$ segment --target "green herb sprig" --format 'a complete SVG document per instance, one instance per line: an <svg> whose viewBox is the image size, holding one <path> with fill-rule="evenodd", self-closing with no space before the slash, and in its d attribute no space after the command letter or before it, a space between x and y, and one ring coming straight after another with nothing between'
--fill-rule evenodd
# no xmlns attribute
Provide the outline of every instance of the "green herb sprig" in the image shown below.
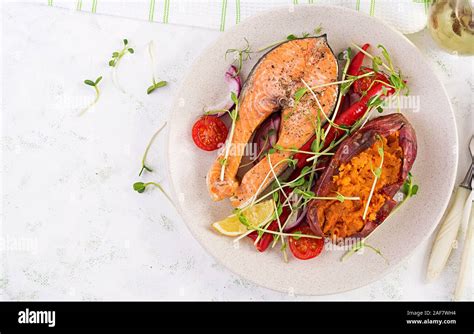
<svg viewBox="0 0 474 334"><path fill-rule="evenodd" d="M230 54L234 54L234 63L236 66L237 70L235 74L237 76L241 71L243 66L243 62L248 60L251 59L251 55L252 51L251 51L249 42L245 37L244 39L245 43L246 43L244 48L238 49L240 48L232 48L227 50L225 54L225 59Z"/></svg>

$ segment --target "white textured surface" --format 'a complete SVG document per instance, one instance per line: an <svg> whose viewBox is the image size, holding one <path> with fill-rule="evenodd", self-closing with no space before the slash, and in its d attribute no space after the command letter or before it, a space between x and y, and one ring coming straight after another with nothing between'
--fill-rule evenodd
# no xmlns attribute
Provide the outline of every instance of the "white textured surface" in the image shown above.
<svg viewBox="0 0 474 334"><path fill-rule="evenodd" d="M0 277L0 295L5 299L218 299L308 299L361 300L421 299L448 300L454 288L461 249L454 251L446 270L438 282L428 285L423 282L430 241L421 245L413 256L381 280L366 287L346 293L318 298L294 297L258 287L239 278L217 264L193 239L182 221L157 190L138 195L131 190L131 184L136 181L144 146L153 132L168 116L171 100L183 76L197 55L218 36L218 32L91 15L27 5L2 5L3 26L2 39L2 203L2 269ZM459 58L438 52L425 31L410 37L428 57L446 85L456 111L461 145L466 143L473 131L472 120L474 80L472 70L472 58ZM126 36L136 49L136 54L125 56L118 70L120 82L129 94L125 96L112 85L107 61L110 53L120 47L120 42ZM148 96L144 93L150 81L150 69L145 47L153 39L157 48L157 76L170 81L170 86ZM163 180L166 187L164 153L165 137L161 136L150 153L151 163L157 173L146 175L145 180ZM93 97L92 92L82 81L103 74L102 96L94 111L79 119L76 114ZM468 160L467 148L461 146L460 174L464 174ZM12 246L19 238L30 243L29 251Z"/></svg>

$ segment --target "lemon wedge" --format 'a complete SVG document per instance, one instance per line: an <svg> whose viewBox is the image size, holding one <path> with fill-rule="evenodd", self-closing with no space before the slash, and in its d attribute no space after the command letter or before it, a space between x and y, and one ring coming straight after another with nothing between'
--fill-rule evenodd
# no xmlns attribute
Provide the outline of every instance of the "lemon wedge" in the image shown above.
<svg viewBox="0 0 474 334"><path fill-rule="evenodd" d="M247 208L242 211L242 215L246 218L249 224L254 226L258 226L269 221L274 212L273 200L270 199L259 203L251 207ZM228 236L237 236L246 233L248 230L246 226L241 223L237 215L233 214L222 220L212 224L212 227L222 234Z"/></svg>

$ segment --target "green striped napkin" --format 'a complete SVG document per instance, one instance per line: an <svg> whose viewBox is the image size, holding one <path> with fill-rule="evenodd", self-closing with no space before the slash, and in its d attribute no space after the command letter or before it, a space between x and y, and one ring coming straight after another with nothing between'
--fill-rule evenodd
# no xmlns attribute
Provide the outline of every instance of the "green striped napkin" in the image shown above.
<svg viewBox="0 0 474 334"><path fill-rule="evenodd" d="M427 6L430 0L264 0L259 1L253 0L142 0L128 1L106 0L34 0L53 7L68 8L74 10L146 20L163 23L168 23L224 30L238 23L242 20L259 12L278 6L297 6L303 4L327 4L348 7L381 18L399 30L404 33L413 33L423 29L427 20Z"/></svg>

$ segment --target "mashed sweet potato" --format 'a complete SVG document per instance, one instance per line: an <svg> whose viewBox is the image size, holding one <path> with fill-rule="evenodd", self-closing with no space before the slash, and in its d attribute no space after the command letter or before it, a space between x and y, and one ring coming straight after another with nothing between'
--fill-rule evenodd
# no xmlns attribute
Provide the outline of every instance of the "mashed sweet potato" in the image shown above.
<svg viewBox="0 0 474 334"><path fill-rule="evenodd" d="M339 165L337 174L332 177L333 184L332 193L328 196L335 196L339 193L347 197L360 197L362 200L326 201L321 201L317 209L317 216L324 235L334 240L340 238L348 237L360 231L368 221L375 221L380 208L390 197L379 191L385 186L396 183L400 177L403 155L403 151L399 144L399 132L397 131L386 137L381 137L368 149L355 156L347 163ZM375 177L372 171L380 165L381 159L378 150L383 141L384 157L381 176L377 181L365 220L362 218Z"/></svg>

